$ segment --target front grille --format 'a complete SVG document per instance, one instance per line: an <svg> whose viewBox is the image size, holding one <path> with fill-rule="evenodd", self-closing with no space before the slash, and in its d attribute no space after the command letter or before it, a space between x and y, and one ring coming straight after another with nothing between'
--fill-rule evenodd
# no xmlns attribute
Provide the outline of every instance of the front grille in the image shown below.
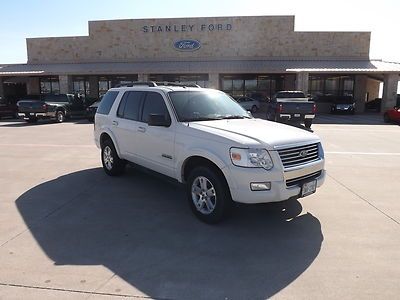
<svg viewBox="0 0 400 300"><path fill-rule="evenodd" d="M314 143L316 144L311 144L303 146L294 147L278 150L279 155L283 164L284 168L288 168L309 163L310 162L315 161L319 159L319 150L318 143Z"/></svg>
<svg viewBox="0 0 400 300"><path fill-rule="evenodd" d="M289 187L295 186L299 186L305 182L308 181L310 181L319 177L322 173L322 171L320 171L300 177L287 180L286 181L286 186Z"/></svg>

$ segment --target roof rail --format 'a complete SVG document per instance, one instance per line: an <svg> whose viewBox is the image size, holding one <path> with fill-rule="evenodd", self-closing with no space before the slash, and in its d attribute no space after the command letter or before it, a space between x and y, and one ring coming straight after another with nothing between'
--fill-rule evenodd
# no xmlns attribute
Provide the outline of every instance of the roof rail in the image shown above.
<svg viewBox="0 0 400 300"><path fill-rule="evenodd" d="M140 81L135 81L135 82L124 84L119 84L114 87L125 87L142 86L155 87L158 85L155 82L151 81L142 82Z"/></svg>
<svg viewBox="0 0 400 300"><path fill-rule="evenodd" d="M193 83L189 83L185 84L186 83L172 82L156 82L157 86L170 86L183 87L187 87L202 88L198 85Z"/></svg>
<svg viewBox="0 0 400 300"><path fill-rule="evenodd" d="M119 84L115 86L116 88L123 87L145 86L151 87L164 86L168 86L185 87L183 88L187 87L202 88L198 85L193 83L183 84L185 83L169 82L161 82L147 81L145 82L138 81L134 82L125 84Z"/></svg>

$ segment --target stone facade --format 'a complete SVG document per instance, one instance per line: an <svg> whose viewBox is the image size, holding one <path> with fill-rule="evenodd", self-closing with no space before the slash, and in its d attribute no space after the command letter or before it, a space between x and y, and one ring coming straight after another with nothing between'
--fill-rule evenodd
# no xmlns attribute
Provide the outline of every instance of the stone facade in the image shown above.
<svg viewBox="0 0 400 300"><path fill-rule="evenodd" d="M254 16L246 17L191 18L94 21L89 21L89 36L75 37L27 38L28 63L91 62L143 61L150 60L164 61L173 60L231 59L240 58L248 59L271 58L346 58L361 59L369 57L370 32L300 32L294 31L294 16ZM177 51L173 43L182 39L198 40L201 47L195 51Z"/></svg>

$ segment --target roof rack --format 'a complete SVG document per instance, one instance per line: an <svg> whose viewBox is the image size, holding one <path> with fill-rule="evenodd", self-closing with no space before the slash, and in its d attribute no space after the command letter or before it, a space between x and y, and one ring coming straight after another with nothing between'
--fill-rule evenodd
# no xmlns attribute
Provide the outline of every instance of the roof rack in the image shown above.
<svg viewBox="0 0 400 300"><path fill-rule="evenodd" d="M196 84L190 83L187 84L174 82L160 82L148 81L140 82L142 81L138 81L134 82L126 84L119 84L115 86L116 88L121 87L125 87L144 86L152 87L163 86L169 86L184 87L189 87L200 88L200 86Z"/></svg>

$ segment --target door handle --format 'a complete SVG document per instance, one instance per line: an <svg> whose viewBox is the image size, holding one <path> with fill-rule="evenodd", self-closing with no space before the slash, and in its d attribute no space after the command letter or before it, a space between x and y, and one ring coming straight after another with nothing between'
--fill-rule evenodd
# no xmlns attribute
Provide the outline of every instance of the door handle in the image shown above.
<svg viewBox="0 0 400 300"><path fill-rule="evenodd" d="M116 121L112 121L112 125L117 126L118 126L118 122Z"/></svg>
<svg viewBox="0 0 400 300"><path fill-rule="evenodd" d="M141 126L138 127L138 132L144 132L142 133L146 132L146 128Z"/></svg>

